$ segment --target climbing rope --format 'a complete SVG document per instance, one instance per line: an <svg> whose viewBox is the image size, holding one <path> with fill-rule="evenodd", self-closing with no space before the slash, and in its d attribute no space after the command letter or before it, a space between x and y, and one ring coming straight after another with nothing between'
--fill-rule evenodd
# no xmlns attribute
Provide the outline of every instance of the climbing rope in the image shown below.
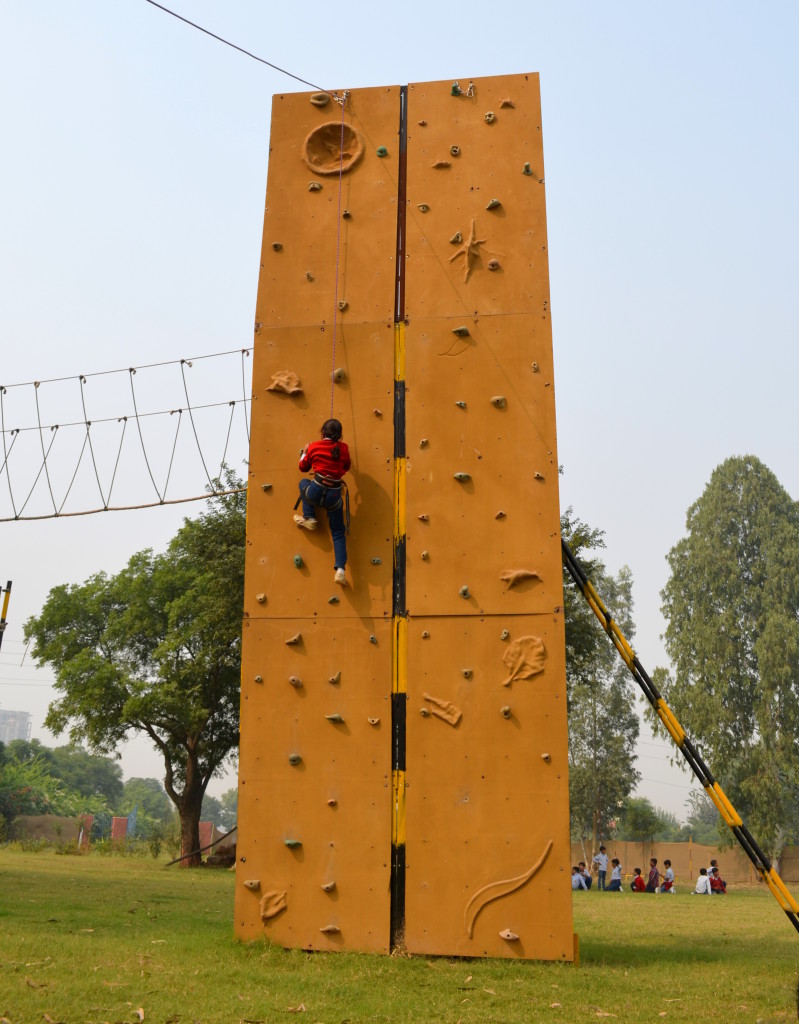
<svg viewBox="0 0 799 1024"><path fill-rule="evenodd" d="M345 114L345 107L349 92L345 90L339 101L341 108L340 159L338 181L337 232L336 239L335 282L334 291L332 352L331 365L330 419L334 412L336 344L337 337L338 291L340 260L340 249L342 212L341 208L343 173Z"/></svg>
<svg viewBox="0 0 799 1024"><path fill-rule="evenodd" d="M755 840L703 760L698 750L662 697L566 542L562 539L562 552L564 565L632 674L641 689L719 813L795 928L799 933L799 905Z"/></svg>

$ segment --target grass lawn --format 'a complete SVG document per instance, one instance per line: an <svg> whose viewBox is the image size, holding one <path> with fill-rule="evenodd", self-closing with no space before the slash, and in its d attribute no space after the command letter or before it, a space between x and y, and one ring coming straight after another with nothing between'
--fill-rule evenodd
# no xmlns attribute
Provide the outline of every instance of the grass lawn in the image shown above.
<svg viewBox="0 0 799 1024"><path fill-rule="evenodd" d="M135 1021L216 1024L297 1020L298 1024L376 1022L471 1024L613 1020L624 1022L771 1022L796 1020L796 989L799 937L767 891L735 888L726 898L588 892L574 895L575 930L580 934L581 966L507 961L430 959L426 957L286 952L261 942L245 946L232 939L234 873L210 869L187 870L133 858L23 853L0 847L0 1023L33 1024Z"/></svg>

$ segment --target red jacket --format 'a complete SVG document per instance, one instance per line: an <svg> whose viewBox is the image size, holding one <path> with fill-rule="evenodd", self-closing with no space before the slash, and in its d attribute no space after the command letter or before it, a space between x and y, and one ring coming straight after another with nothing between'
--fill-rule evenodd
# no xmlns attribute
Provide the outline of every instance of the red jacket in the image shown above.
<svg viewBox="0 0 799 1024"><path fill-rule="evenodd" d="M335 442L329 439L323 439L309 444L301 457L299 464L299 469L304 472L312 471L337 480L341 478L350 468L351 463L348 446L341 440ZM338 459L333 458L332 451L335 445L339 450Z"/></svg>
<svg viewBox="0 0 799 1024"><path fill-rule="evenodd" d="M638 892L645 892L646 888L646 883L641 875L636 875L633 879L631 884L633 891Z"/></svg>

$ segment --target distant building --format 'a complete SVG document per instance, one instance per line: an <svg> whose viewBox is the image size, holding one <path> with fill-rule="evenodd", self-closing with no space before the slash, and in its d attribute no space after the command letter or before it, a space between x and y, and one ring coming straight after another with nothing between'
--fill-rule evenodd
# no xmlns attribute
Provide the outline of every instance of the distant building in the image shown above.
<svg viewBox="0 0 799 1024"><path fill-rule="evenodd" d="M27 712L7 710L0 710L0 742L6 744L16 739L26 740L30 739L32 723L32 716Z"/></svg>

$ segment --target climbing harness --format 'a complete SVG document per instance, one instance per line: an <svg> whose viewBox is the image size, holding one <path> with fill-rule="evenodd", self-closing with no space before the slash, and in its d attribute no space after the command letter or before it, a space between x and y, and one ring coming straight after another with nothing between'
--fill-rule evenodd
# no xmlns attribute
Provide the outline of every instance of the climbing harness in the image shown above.
<svg viewBox="0 0 799 1024"><path fill-rule="evenodd" d="M321 474L315 473L312 481L320 485L323 489L321 500L312 503L319 507L323 507L328 511L337 511L344 506L345 533L349 535L350 519L350 505L348 488L344 480L332 481ZM324 503L329 490L338 490L342 492L338 503L328 508ZM303 498L303 491L300 487L300 493L294 505L294 512L299 508Z"/></svg>
<svg viewBox="0 0 799 1024"><path fill-rule="evenodd" d="M660 694L566 542L562 539L562 551L564 565L586 600L646 697L721 816L795 928L799 933L799 905L757 843L704 762L698 750Z"/></svg>

